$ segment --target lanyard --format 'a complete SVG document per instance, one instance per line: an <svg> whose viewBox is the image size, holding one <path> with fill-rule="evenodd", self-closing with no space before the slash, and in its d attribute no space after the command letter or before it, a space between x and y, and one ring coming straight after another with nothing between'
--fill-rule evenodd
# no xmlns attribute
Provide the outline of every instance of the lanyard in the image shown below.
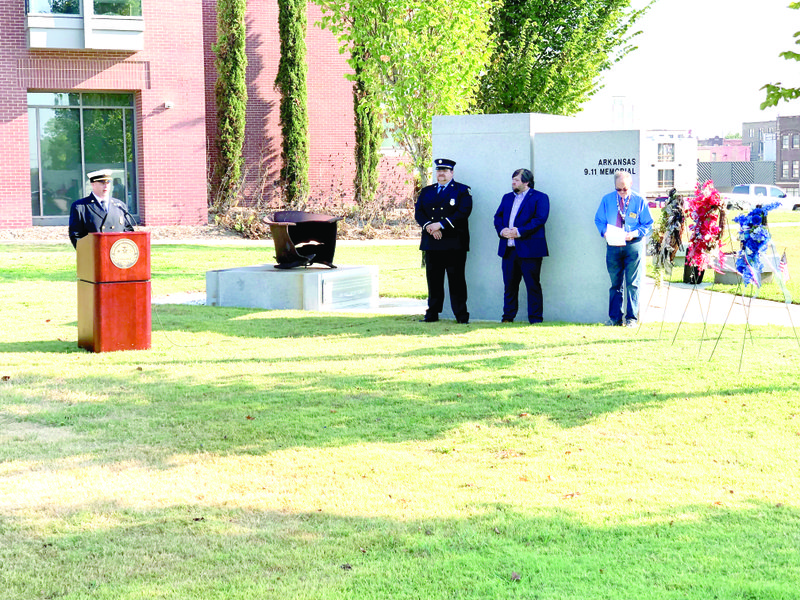
<svg viewBox="0 0 800 600"><path fill-rule="evenodd" d="M626 214L628 211L630 200L630 196L624 200L618 193L617 206L618 212L622 218L623 228L624 230L626 223Z"/></svg>

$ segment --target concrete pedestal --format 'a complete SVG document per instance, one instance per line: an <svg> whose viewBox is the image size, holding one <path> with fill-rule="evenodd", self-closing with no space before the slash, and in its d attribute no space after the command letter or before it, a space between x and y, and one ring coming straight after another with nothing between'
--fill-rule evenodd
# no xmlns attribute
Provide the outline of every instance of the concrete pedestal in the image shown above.
<svg viewBox="0 0 800 600"><path fill-rule="evenodd" d="M736 254L725 254L723 264L723 273L714 272L714 283L732 285L736 285L742 281L742 277L736 270ZM773 273L780 259L778 256L762 256L762 263L761 284L773 282Z"/></svg>
<svg viewBox="0 0 800 600"><path fill-rule="evenodd" d="M378 304L378 266L341 266L335 269L313 267L287 270L276 269L272 264L208 271L206 275L206 304L212 306L270 309L287 309L321 311L349 308L376 308Z"/></svg>

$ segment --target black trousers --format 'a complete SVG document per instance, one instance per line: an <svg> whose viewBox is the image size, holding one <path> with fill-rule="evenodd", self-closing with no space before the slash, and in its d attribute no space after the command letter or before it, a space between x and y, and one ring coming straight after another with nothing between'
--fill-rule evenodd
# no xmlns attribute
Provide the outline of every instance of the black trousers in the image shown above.
<svg viewBox="0 0 800 600"><path fill-rule="evenodd" d="M451 305L456 320L460 322L466 322L470 319L467 309L467 289L465 277L465 268L467 252L463 250L435 250L426 252L426 274L428 289L428 309L425 317L436 318L443 308L445 292L444 287L445 274L448 281Z"/></svg>
<svg viewBox="0 0 800 600"><path fill-rule="evenodd" d="M512 246L506 249L502 262L502 270L504 282L504 298L503 319L513 321L518 311L518 299L520 283L523 279L526 286L528 303L527 310L529 323L543 322L543 296L540 281L542 258L521 258L517 255L516 248Z"/></svg>

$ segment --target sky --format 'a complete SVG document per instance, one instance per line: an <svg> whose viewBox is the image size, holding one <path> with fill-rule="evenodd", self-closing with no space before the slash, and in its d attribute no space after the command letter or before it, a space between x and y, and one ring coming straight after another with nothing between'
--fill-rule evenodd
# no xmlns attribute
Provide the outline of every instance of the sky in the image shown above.
<svg viewBox="0 0 800 600"><path fill-rule="evenodd" d="M602 121L613 121L614 128L671 129L689 129L699 137L723 136L732 133L741 133L741 122L772 120L778 115L800 115L800 100L780 104L776 109L760 110L759 105L765 99L764 84L780 82L791 87L800 87L800 62L781 58L779 53L789 50L800 51L792 34L800 30L800 10L788 9L790 0L657 0L637 25L642 32L633 42L639 47L602 76L604 88L583 105L583 115ZM633 0L633 6L641 7L644 0Z"/></svg>

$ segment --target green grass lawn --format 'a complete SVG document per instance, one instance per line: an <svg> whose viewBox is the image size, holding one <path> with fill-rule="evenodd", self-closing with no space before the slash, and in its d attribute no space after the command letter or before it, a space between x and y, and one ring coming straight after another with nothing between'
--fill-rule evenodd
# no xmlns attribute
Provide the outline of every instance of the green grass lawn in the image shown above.
<svg viewBox="0 0 800 600"><path fill-rule="evenodd" d="M756 326L744 349L745 368L738 372L744 329L728 325L710 363L708 339L700 348L701 325L683 324L674 346L671 333L659 336L660 323L644 325L636 338L629 329L574 325L424 324L405 316L371 316L170 305L154 306L152 350L91 355L76 348L74 261L71 248L0 246L0 299L6 326L0 330L0 596L3 600L60 599L168 599L172 600L351 599L800 599L800 560L800 350L791 330ZM211 267L262 263L263 249L154 246L159 258L153 293L203 290L202 274ZM390 247L380 256L397 272L381 280L397 292L422 282L415 248ZM336 262L365 262L355 249L342 247Z"/></svg>

